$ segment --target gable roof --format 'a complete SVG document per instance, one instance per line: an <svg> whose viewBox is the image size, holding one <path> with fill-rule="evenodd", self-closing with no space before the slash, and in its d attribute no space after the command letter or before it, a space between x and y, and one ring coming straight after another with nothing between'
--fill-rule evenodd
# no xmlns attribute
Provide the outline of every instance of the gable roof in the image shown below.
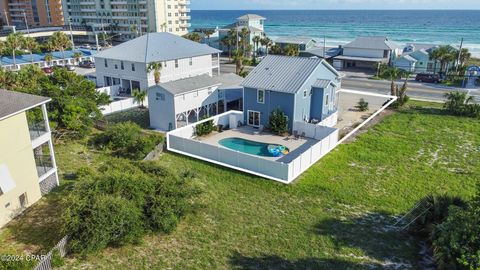
<svg viewBox="0 0 480 270"><path fill-rule="evenodd" d="M12 116L23 112L34 107L36 107L48 102L51 100L50 98L28 94L19 92L9 91L0 88L0 120L3 120Z"/></svg>
<svg viewBox="0 0 480 270"><path fill-rule="evenodd" d="M162 32L160 33L149 33L135 39L126 42L96 54L95 57L144 63L165 61L199 56L217 53L220 53L221 51L200 43L194 42L189 40L169 33Z"/></svg>
<svg viewBox="0 0 480 270"><path fill-rule="evenodd" d="M265 20L267 19L259 15L255 14L246 14L242 16L237 18L237 20Z"/></svg>
<svg viewBox="0 0 480 270"><path fill-rule="evenodd" d="M345 45L344 48L357 48L368 49L389 50L393 50L399 48L399 46L393 42L388 39L387 37L379 36L362 36L357 38L353 41Z"/></svg>
<svg viewBox="0 0 480 270"><path fill-rule="evenodd" d="M280 37L275 40L275 43L279 43L296 44L298 45L303 44L307 44L312 41L316 43L315 39L308 37L293 37L283 36L285 37Z"/></svg>
<svg viewBox="0 0 480 270"><path fill-rule="evenodd" d="M333 72L338 76L339 74L329 65L325 63L322 59L316 58L296 57L273 55L269 55L260 62L258 66L253 69L245 79L242 84L242 86L251 88L262 89L280 92L291 93L296 93L305 82L320 64L324 64L327 68Z"/></svg>

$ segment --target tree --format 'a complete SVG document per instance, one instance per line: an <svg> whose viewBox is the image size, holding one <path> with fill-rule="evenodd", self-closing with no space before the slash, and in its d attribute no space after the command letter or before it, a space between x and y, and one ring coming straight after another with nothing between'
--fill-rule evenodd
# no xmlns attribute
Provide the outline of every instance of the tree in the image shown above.
<svg viewBox="0 0 480 270"><path fill-rule="evenodd" d="M224 36L220 42L220 43L222 47L226 47L228 52L229 58L230 59L231 59L232 53L232 48L234 45L234 38L233 40L231 36Z"/></svg>
<svg viewBox="0 0 480 270"><path fill-rule="evenodd" d="M80 52L76 52L73 54L73 58L78 62L76 63L80 62L81 56L82 58L82 53Z"/></svg>
<svg viewBox="0 0 480 270"><path fill-rule="evenodd" d="M397 86L395 85L395 81L401 78L402 74L402 70L398 68L394 67L393 68L389 68L387 69L383 72L383 76L390 78L391 82L391 95L393 96L397 96Z"/></svg>
<svg viewBox="0 0 480 270"><path fill-rule="evenodd" d="M451 92L444 94L447 99L447 100L444 105L444 108L452 114L455 115L461 115L465 114L466 109L465 106L469 104L469 103L473 101L473 97L472 96L468 96L467 93L454 91L455 92Z"/></svg>
<svg viewBox="0 0 480 270"><path fill-rule="evenodd" d="M242 27L240 34L242 46L244 56L247 57L248 55L248 49L247 45L251 44L250 43L249 36L250 38L250 31L247 29L249 28L244 27L243 29Z"/></svg>
<svg viewBox="0 0 480 270"><path fill-rule="evenodd" d="M207 38L208 42L208 45L210 45L210 39L211 35L215 33L215 30L213 29L203 29L202 32Z"/></svg>
<svg viewBox="0 0 480 270"><path fill-rule="evenodd" d="M46 54L44 57L44 61L48 62L46 63L49 64L53 61L53 57L54 58L52 54Z"/></svg>
<svg viewBox="0 0 480 270"><path fill-rule="evenodd" d="M160 80L161 74L162 64L159 62L150 62L147 66L147 73L149 73L153 71L154 78L155 82L156 85L160 84Z"/></svg>
<svg viewBox="0 0 480 270"><path fill-rule="evenodd" d="M136 103L140 103L140 105L143 109L144 107L144 102L147 96L147 91L143 91L139 89L134 89L132 95L133 93L134 100Z"/></svg>
<svg viewBox="0 0 480 270"><path fill-rule="evenodd" d="M279 135L282 135L288 132L288 121L287 117L283 111L279 108L277 108L271 112L269 120L269 125L271 130L275 133Z"/></svg>
<svg viewBox="0 0 480 270"><path fill-rule="evenodd" d="M7 37L6 44L7 42L7 47L12 51L13 61L14 66L16 67L16 52L17 50L21 50L23 45L23 36L21 33L17 32L15 33L9 34Z"/></svg>
<svg viewBox="0 0 480 270"><path fill-rule="evenodd" d="M355 107L356 108L361 112L364 112L369 110L369 103L364 100L364 98L361 98Z"/></svg>
<svg viewBox="0 0 480 270"><path fill-rule="evenodd" d="M259 36L257 35L253 37L254 48L255 56L257 56L259 49L259 44L262 38Z"/></svg>
<svg viewBox="0 0 480 270"><path fill-rule="evenodd" d="M468 48L462 48L461 52L460 53L460 66L462 66L466 65L469 61L471 57L471 53L470 53Z"/></svg>
<svg viewBox="0 0 480 270"><path fill-rule="evenodd" d="M458 54L458 50L449 45L445 45L447 46L440 46L434 49L431 53L431 58L435 60L440 62L440 70L441 74L445 69L448 69L448 64L456 60ZM434 71L436 68L435 66Z"/></svg>
<svg viewBox="0 0 480 270"><path fill-rule="evenodd" d="M4 68L3 67L2 62L1 60L3 56L6 49L7 45L4 41L0 41L0 69Z"/></svg>
<svg viewBox="0 0 480 270"><path fill-rule="evenodd" d="M264 46L266 50L266 51L267 56L269 52L269 48L273 45L273 41L270 38L266 37L260 40L261 45Z"/></svg>
<svg viewBox="0 0 480 270"><path fill-rule="evenodd" d="M282 55L283 53L283 51L281 47L277 44L276 44L272 46L271 47L271 54L278 55Z"/></svg>
<svg viewBox="0 0 480 270"><path fill-rule="evenodd" d="M236 66L236 72L237 76L238 74L239 76L243 69L243 64L244 56L241 50L237 49L236 49L233 54L233 58Z"/></svg>
<svg viewBox="0 0 480 270"><path fill-rule="evenodd" d="M191 33L189 33L183 36L185 38L195 42L200 43L202 40L202 38L199 33L193 32Z"/></svg>
<svg viewBox="0 0 480 270"><path fill-rule="evenodd" d="M292 44L288 44L285 48L284 53L285 55L290 56L298 56L299 54L299 50L298 46Z"/></svg>
<svg viewBox="0 0 480 270"><path fill-rule="evenodd" d="M38 48L38 44L34 38L30 37L24 37L23 43L23 47L30 52L31 60L32 64L34 62L33 51L34 50L37 48Z"/></svg>
<svg viewBox="0 0 480 270"><path fill-rule="evenodd" d="M57 31L50 37L48 42L53 50L57 50L61 51L62 55L62 61L64 65L65 63L65 49L66 49L72 46L71 41L65 33L58 31Z"/></svg>

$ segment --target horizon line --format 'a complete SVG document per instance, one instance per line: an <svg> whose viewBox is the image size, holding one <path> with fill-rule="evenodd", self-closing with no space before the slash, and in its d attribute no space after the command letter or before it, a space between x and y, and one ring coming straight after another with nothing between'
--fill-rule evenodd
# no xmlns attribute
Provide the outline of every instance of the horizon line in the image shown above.
<svg viewBox="0 0 480 270"><path fill-rule="evenodd" d="M476 9L450 9L446 8L426 9L371 9L341 9L343 8L337 9L302 9L285 9L268 9L264 8L258 9L201 9L191 8L192 11L480 11L480 8Z"/></svg>

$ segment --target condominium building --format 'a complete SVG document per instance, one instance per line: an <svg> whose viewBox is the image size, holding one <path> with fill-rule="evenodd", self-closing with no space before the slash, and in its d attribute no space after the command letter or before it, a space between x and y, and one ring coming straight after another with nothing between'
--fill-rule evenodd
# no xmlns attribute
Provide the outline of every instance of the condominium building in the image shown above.
<svg viewBox="0 0 480 270"><path fill-rule="evenodd" d="M185 0L64 0L65 21L71 20L73 25L91 26L96 33L105 32L113 35L114 39L123 41L135 38L149 32L167 32L179 35L183 35L187 33L190 26L189 5L191 1Z"/></svg>
<svg viewBox="0 0 480 270"><path fill-rule="evenodd" d="M50 129L47 114L46 103L50 102L50 98L9 91L0 89L0 208L0 228L7 223L25 209L33 204L59 184Z"/></svg>
<svg viewBox="0 0 480 270"><path fill-rule="evenodd" d="M64 17L62 7L62 0L2 0L0 4L1 20L5 25L9 25L16 26L20 28L33 27L60 26L64 25Z"/></svg>

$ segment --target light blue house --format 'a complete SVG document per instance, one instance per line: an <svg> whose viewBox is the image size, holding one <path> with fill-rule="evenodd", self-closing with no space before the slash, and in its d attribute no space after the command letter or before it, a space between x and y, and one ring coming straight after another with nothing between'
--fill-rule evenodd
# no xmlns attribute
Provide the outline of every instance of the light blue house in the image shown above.
<svg viewBox="0 0 480 270"><path fill-rule="evenodd" d="M393 65L398 68L414 73L430 73L438 71L440 67L440 62L430 58L430 54L434 49L438 48L438 45L426 44L420 44L410 43L404 48L402 56L401 56L394 61Z"/></svg>
<svg viewBox="0 0 480 270"><path fill-rule="evenodd" d="M341 86L341 76L332 66L322 59L315 58L293 57L286 56L268 55L245 79L242 84L244 88L243 107L245 124L255 127L269 126L269 120L271 112L278 108L284 112L288 118L289 132L293 131L293 123L299 121L323 124L329 126L336 124L337 112L337 96L336 92Z"/></svg>

